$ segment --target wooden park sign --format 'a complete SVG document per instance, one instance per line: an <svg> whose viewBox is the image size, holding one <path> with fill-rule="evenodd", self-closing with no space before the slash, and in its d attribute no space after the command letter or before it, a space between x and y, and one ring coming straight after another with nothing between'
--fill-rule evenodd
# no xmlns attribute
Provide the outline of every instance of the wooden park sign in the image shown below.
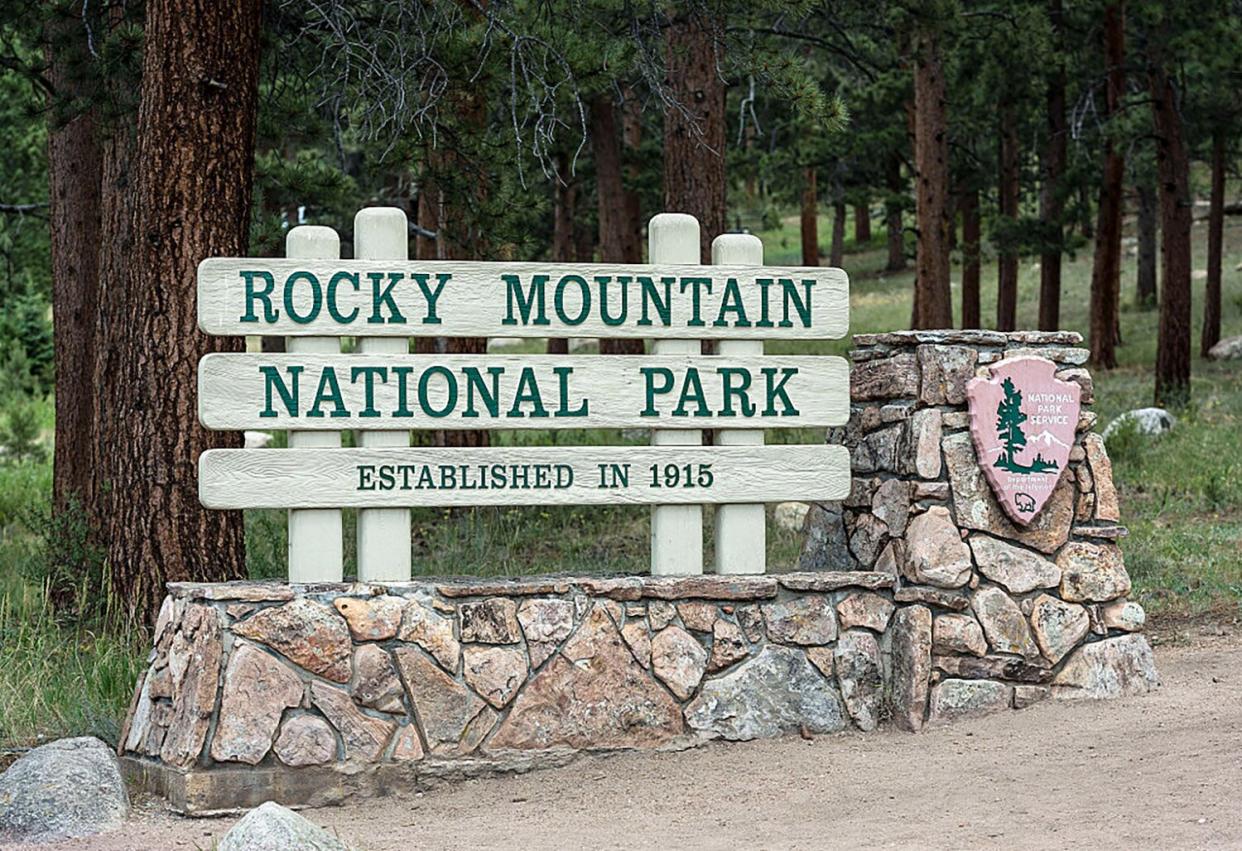
<svg viewBox="0 0 1242 851"><path fill-rule="evenodd" d="M664 538L694 537L697 525L660 518L690 518L679 508L714 503L756 507L768 501L841 499L849 493L849 454L840 446L763 445L763 428L840 426L848 420L848 366L840 357L764 356L762 340L839 339L848 329L848 280L840 269L761 266L762 247L754 237L720 237L713 265L698 265L698 226L691 217L665 214L652 221L651 265L628 265L407 260L404 214L376 208L358 214L354 260L337 260L336 235L322 227L290 231L290 258L210 258L199 264L198 323L206 334L286 336L289 353L213 354L199 362L199 420L212 430L289 429L289 450L210 450L200 457L200 499L214 508L290 507L292 568L294 516L358 506L361 573L364 549L377 549L380 532L367 533L373 515L389 550L408 549L408 515L393 514L412 506L643 503L660 506L653 520L653 551ZM653 339L652 354L639 356L451 355L409 354L408 337L621 337ZM430 448L410 446L409 430L651 428L653 446ZM358 449L337 448L340 430L359 430ZM703 428L720 430L720 447L699 446ZM718 355L698 354L699 339L718 340ZM341 353L341 337L357 339L356 352Z"/></svg>
<svg viewBox="0 0 1242 851"><path fill-rule="evenodd" d="M1056 364L1042 357L1015 357L991 365L989 378L976 377L967 384L972 436L978 461L1003 510L1016 523L1025 526L1038 516L1067 467L1076 432L1080 408L1081 388L1079 384L1055 378Z"/></svg>

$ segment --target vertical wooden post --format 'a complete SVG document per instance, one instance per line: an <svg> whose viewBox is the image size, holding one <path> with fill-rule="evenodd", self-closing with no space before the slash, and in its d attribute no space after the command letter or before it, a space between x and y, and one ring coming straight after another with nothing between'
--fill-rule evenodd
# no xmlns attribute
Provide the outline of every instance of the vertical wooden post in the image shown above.
<svg viewBox="0 0 1242 851"><path fill-rule="evenodd" d="M656 575L689 575L703 573L702 507L697 504L653 507L651 523L651 574ZM651 264L700 264L700 229L698 221L692 215L677 213L663 213L653 217L649 224L649 256ZM699 430L664 430L654 429L651 438L652 445L700 445L703 433ZM658 355L698 355L702 349L699 340L653 340L652 353Z"/></svg>
<svg viewBox="0 0 1242 851"><path fill-rule="evenodd" d="M764 504L729 504L717 506L715 528L715 564L717 574L763 574L766 569L766 520ZM761 266L763 262L763 244L757 236L745 234L721 234L712 242L712 262L716 265L748 265ZM720 429L716 432L718 444L722 446L747 446L764 445L763 429ZM718 355L751 356L764 354L764 343L760 340L736 340L724 339L717 343Z"/></svg>
<svg viewBox="0 0 1242 851"><path fill-rule="evenodd" d="M411 527L409 510L404 508L359 509L357 526L358 581L409 581L411 574ZM408 224L405 212L392 206L361 209L355 216L354 254L356 259L404 261L408 259ZM408 354L408 337L359 337L358 352L365 354ZM363 431L358 434L362 448L409 447L411 433L404 431ZM370 280L363 280L363 287L374 286Z"/></svg>
<svg viewBox="0 0 1242 851"><path fill-rule="evenodd" d="M339 582L343 577L342 517L340 509L293 509L288 511L288 575L290 583ZM335 260L340 258L340 239L334 228L319 226L299 226L289 229L286 240L286 257L309 260ZM340 337L288 337L285 347L290 354L340 354ZM340 431L288 431L288 445L292 448L316 447L340 448Z"/></svg>

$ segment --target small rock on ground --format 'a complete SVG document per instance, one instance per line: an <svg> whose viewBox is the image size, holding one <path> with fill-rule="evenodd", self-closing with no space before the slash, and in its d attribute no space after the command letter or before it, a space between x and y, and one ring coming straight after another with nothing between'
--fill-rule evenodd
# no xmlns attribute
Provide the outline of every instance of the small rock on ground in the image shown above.
<svg viewBox="0 0 1242 851"><path fill-rule="evenodd" d="M267 802L249 812L222 837L217 847L218 851L349 851L348 846L322 828L287 808L273 802Z"/></svg>
<svg viewBox="0 0 1242 851"><path fill-rule="evenodd" d="M1171 430L1176 426L1176 418L1164 408L1148 407L1129 411L1118 416L1104 429L1102 436L1105 442L1122 427L1132 427L1137 433L1147 435L1159 435Z"/></svg>

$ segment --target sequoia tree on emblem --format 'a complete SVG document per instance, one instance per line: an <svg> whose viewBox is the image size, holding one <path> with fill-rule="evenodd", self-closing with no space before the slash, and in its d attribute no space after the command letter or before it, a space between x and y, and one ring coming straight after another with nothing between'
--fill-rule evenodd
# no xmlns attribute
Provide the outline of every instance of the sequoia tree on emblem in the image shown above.
<svg viewBox="0 0 1242 851"><path fill-rule="evenodd" d="M1006 515L1019 525L1026 525L1036 517L1050 496L1068 461L1076 430L1080 406L1081 389L1078 384L1055 378L1056 365L1051 360L1035 357L1019 357L1003 360L991 366L989 378L974 378L967 386L972 435L978 461Z"/></svg>

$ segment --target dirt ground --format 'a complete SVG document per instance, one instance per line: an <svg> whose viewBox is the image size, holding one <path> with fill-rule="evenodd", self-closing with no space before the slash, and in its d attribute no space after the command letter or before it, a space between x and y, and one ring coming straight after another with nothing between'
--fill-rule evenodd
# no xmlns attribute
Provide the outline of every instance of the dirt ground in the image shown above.
<svg viewBox="0 0 1242 851"><path fill-rule="evenodd" d="M1164 686L1151 695L1097 703L1051 703L911 735L893 732L716 744L682 753L631 753L518 776L476 780L454 787L303 813L361 851L455 848L883 848L1242 848L1242 638L1214 626L1155 648ZM143 849L209 849L235 819L179 820L148 801L125 830L90 841L44 848Z"/></svg>

